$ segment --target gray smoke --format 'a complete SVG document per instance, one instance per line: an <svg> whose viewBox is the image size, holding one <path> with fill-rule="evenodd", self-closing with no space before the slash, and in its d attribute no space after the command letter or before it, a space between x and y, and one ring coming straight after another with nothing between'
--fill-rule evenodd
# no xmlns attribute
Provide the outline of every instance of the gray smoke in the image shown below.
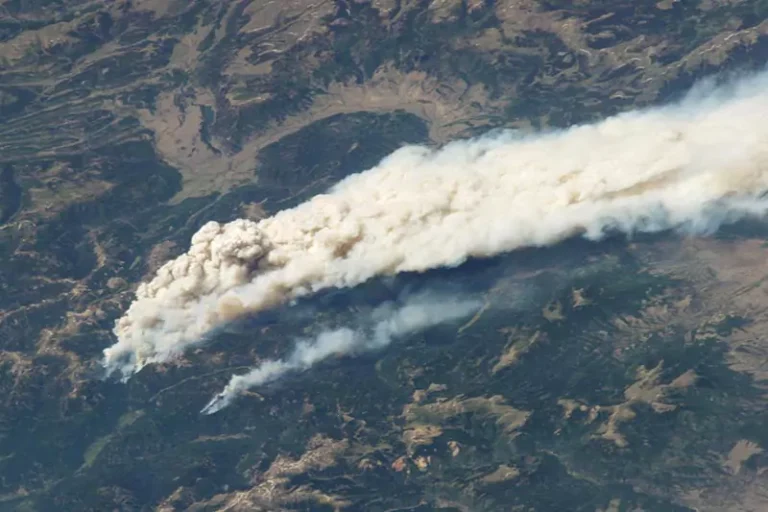
<svg viewBox="0 0 768 512"><path fill-rule="evenodd" d="M460 300L426 294L422 294L411 298L399 308L389 304L376 308L369 321L373 326L360 325L356 329L342 328L322 332L313 339L298 341L291 355L283 360L270 360L246 374L234 376L222 392L216 395L201 412L208 414L212 414L230 405L237 396L248 389L272 382L291 372L308 370L311 366L330 357L350 354L379 349L389 345L393 339L439 324L467 316L481 307L481 303L473 300Z"/></svg>

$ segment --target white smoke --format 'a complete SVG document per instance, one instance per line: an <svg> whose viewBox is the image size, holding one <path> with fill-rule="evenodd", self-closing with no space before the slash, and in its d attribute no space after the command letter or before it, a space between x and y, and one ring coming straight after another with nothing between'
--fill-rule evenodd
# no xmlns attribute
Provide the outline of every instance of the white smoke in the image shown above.
<svg viewBox="0 0 768 512"><path fill-rule="evenodd" d="M261 221L237 220L228 224L208 223L192 238L190 251L160 268L155 279L138 287L135 301L114 327L118 342L103 352L109 372L120 371L125 379L148 363L165 361L202 340L213 329L248 312L256 312L328 287L353 287L375 276L459 265L469 258L490 256L523 247L549 245L575 235L599 240L607 231L648 232L670 229L702 234L745 216L764 216L768 203L764 196L768 182L768 72L719 88L700 88L678 104L619 115L594 124L531 136L505 134L452 143L436 151L411 145L394 152L373 169L346 178L328 192Z"/></svg>
<svg viewBox="0 0 768 512"><path fill-rule="evenodd" d="M329 357L379 349L389 344L393 339L442 323L457 319L468 315L482 307L479 301L447 299L424 294L410 299L401 308L396 308L389 304L376 309L371 316L372 328L362 325L356 329L342 328L322 332L315 339L299 341L288 359L266 361L262 365L246 374L232 377L228 385L208 403L201 413L212 414L230 405L237 396L248 389L272 382L289 372L302 371Z"/></svg>

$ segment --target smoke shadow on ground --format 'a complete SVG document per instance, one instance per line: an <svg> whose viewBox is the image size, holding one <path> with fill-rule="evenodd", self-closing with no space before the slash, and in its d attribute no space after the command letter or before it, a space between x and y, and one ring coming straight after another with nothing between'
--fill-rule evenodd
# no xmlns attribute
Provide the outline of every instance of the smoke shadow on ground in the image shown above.
<svg viewBox="0 0 768 512"><path fill-rule="evenodd" d="M322 331L342 327L356 328L378 307L386 303L401 304L409 297L426 293L438 298L486 301L488 295L502 282L505 290L515 289L515 293L506 292L503 298L496 298L491 307L522 316L541 309L555 295L569 285L569 276L584 266L609 254L627 258L627 237L615 236L596 243L579 238L574 238L552 247L524 249L493 258L470 260L458 267L436 269L421 273L403 273L393 276L378 277L353 288L323 290L310 296L238 320L216 330L200 352L186 354L192 368L205 364L213 351L225 360L221 365L232 366L255 364L254 359L277 359L286 357L293 348L296 339L310 337ZM445 328L438 325L425 330L421 335L437 345L451 341L445 337ZM360 354L360 358L377 358L381 353L377 351L368 355ZM430 336L430 332L444 335Z"/></svg>

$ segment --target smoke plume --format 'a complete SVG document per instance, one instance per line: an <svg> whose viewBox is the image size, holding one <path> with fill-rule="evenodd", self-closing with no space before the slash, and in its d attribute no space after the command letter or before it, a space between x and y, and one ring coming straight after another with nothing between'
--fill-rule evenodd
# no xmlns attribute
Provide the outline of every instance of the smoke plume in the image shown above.
<svg viewBox="0 0 768 512"><path fill-rule="evenodd" d="M138 287L135 301L114 327L118 342L104 351L106 368L127 378L148 363L165 361L201 341L217 327L229 321L329 287L353 287L375 276L461 265L467 258L486 257L528 246L544 246L578 235L597 240L609 232L651 232L672 229L693 233L707 233L743 217L764 215L768 206L764 193L768 187L768 78L766 72L722 87L699 87L677 104L618 115L597 123L534 135L501 134L449 144L438 150L412 146L399 149L370 170L349 176L324 194L258 222L240 219L224 225L211 221L192 237L190 250L161 268L153 280Z"/></svg>
<svg viewBox="0 0 768 512"><path fill-rule="evenodd" d="M434 297L428 294L423 294L408 300L402 307L397 308L390 303L376 309L367 323L372 325L361 325L355 329L346 328L324 331L313 339L299 341L288 358L281 360L270 360L246 374L234 376L222 392L216 395L201 412L208 414L212 414L228 406L239 395L248 389L275 381L287 373L305 370L329 357L351 354L383 348L396 338L442 323L466 316L480 308L481 302L470 300L459 300Z"/></svg>

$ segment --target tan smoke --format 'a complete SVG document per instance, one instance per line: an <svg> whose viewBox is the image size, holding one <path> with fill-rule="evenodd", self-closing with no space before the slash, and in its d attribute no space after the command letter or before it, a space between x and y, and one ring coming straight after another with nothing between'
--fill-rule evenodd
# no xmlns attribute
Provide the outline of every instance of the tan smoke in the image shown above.
<svg viewBox="0 0 768 512"><path fill-rule="evenodd" d="M116 325L117 344L105 350L105 366L127 377L147 363L165 361L203 339L224 322L329 287L352 287L376 276L458 265L472 257L485 257L527 246L549 245L578 234L597 240L608 231L645 232L674 229L706 233L746 215L763 215L768 206L762 195L768 188L768 74L760 74L722 88L695 91L679 104L615 116L601 122L533 136L519 136L509 133L449 144L438 150L412 146L394 152L373 169L348 177L326 193L260 221L237 220L228 224L208 223L192 238L190 251L163 266L152 281L139 287L134 303Z"/></svg>

